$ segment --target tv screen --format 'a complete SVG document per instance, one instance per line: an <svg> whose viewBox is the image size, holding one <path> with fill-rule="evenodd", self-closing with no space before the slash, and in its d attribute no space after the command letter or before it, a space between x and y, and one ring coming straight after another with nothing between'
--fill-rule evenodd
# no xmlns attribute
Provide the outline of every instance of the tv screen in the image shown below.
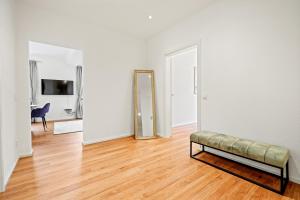
<svg viewBox="0 0 300 200"><path fill-rule="evenodd" d="M65 80L57 80L45 79L41 79L41 83L42 87L41 86L42 91L42 95L73 95L74 93L73 85L73 81Z"/></svg>

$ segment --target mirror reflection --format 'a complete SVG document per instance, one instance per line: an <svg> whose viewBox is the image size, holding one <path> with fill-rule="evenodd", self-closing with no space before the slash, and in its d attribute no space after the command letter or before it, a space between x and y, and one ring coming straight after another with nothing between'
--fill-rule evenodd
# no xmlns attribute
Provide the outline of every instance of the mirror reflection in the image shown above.
<svg viewBox="0 0 300 200"><path fill-rule="evenodd" d="M156 136L155 111L155 105L154 82L154 74L152 70L136 70L135 73L135 137L138 139L147 139L152 138Z"/></svg>

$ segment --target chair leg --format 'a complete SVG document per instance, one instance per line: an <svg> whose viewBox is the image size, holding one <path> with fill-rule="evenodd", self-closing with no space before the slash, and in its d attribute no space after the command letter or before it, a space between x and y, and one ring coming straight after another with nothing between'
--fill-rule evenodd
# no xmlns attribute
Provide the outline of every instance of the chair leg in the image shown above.
<svg viewBox="0 0 300 200"><path fill-rule="evenodd" d="M45 126L45 118L43 117L42 119L44 131L46 131Z"/></svg>
<svg viewBox="0 0 300 200"><path fill-rule="evenodd" d="M44 119L45 127L48 128L47 126L47 122L45 116Z"/></svg>

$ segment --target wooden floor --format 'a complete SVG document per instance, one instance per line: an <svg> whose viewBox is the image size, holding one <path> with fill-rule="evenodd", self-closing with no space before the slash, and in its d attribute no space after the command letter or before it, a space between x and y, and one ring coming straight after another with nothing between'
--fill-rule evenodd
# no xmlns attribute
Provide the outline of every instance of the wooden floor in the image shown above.
<svg viewBox="0 0 300 200"><path fill-rule="evenodd" d="M176 128L172 137L138 141L131 138L125 138L81 147L82 133L76 133L60 135L53 135L51 129L54 125L49 123L49 131L45 134L41 129L41 124L33 124L33 143L34 153L33 157L20 159L10 180L5 193L0 193L0 199L18 199L22 200L47 199L63 200L72 199L111 199L115 200L132 199L151 199L155 200L174 199L186 200L195 199L238 199L287 199L291 198L300 199L300 185L289 183L284 197L279 195L195 160L189 157L189 133L194 131L194 125ZM245 174L255 174L256 178L271 184L276 184L272 181L269 181L269 177L243 169ZM225 165L226 163L217 158L209 158L207 154L203 156L210 160ZM242 169L237 163L227 163L233 169L237 170Z"/></svg>

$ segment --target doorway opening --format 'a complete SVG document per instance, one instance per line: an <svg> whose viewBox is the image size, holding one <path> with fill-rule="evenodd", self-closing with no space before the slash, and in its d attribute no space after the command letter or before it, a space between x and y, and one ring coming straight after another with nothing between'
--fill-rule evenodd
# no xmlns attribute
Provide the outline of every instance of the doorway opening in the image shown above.
<svg viewBox="0 0 300 200"><path fill-rule="evenodd" d="M29 68L30 84L29 82L30 92L31 126L32 140L33 148L38 144L40 144L46 140L59 141L64 141L63 137L74 138L78 139L82 141L83 121L83 54L81 50L79 50L35 42L29 42Z"/></svg>
<svg viewBox="0 0 300 200"><path fill-rule="evenodd" d="M170 127L166 127L169 129L170 135L173 134L184 131L192 132L197 130L199 126L198 121L199 112L198 95L198 72L199 70L197 62L198 58L198 53L197 46L193 46L191 47L179 50L167 55L167 79L169 83L167 86L167 90L169 94L167 97L169 96L167 105L169 108L169 117L167 120Z"/></svg>

